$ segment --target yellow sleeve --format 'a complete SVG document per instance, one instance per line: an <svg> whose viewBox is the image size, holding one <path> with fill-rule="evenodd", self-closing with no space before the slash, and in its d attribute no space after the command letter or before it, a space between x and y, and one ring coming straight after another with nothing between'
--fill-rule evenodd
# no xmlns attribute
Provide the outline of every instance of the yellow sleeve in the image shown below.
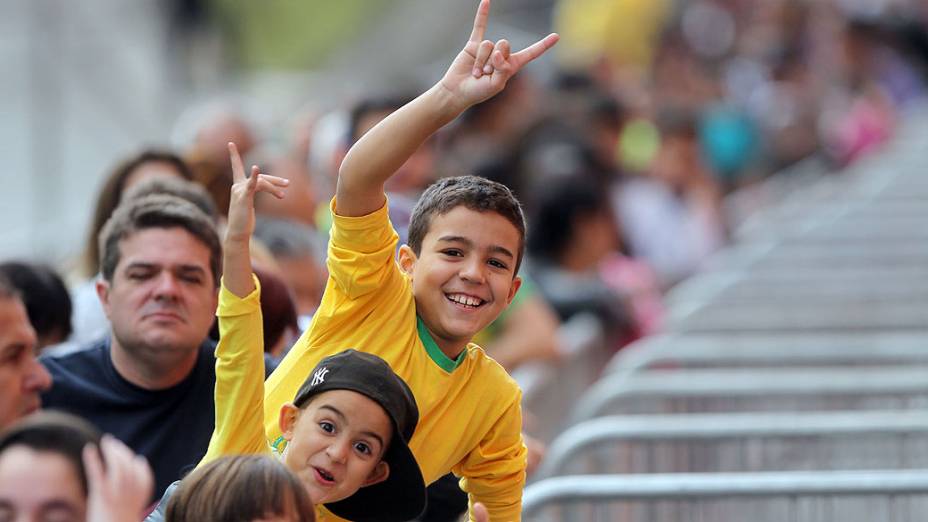
<svg viewBox="0 0 928 522"><path fill-rule="evenodd" d="M470 509L476 501L483 503L487 508L491 522L504 522L519 521L521 517L521 502L525 479L526 458L527 452L522 437L521 394L517 393L514 400L479 444L458 464L451 469L456 475L462 477L460 484L461 488L468 493Z"/></svg>
<svg viewBox="0 0 928 522"><path fill-rule="evenodd" d="M264 453L267 449L263 426L264 363L263 326L260 305L260 284L256 276L252 275L256 288L253 292L244 298L240 298L221 285L217 314L219 322L220 339L215 352L216 359L215 410L215 425L206 454L201 461L200 466L224 455Z"/></svg>
<svg viewBox="0 0 928 522"><path fill-rule="evenodd" d="M371 214L358 217L339 216L336 212L336 202L334 198L331 203L333 223L327 255L327 267L332 281L347 298L354 299L379 289L385 284L385 278L396 276L396 271L387 269L395 263L395 254L398 237L389 220L387 204Z"/></svg>

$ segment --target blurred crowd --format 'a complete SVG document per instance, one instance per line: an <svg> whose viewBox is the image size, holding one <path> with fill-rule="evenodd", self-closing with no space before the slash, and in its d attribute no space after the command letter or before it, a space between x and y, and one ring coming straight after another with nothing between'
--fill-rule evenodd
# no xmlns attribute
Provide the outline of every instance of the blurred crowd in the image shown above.
<svg viewBox="0 0 928 522"><path fill-rule="evenodd" d="M582 311L601 318L618 346L660 330L663 318L661 296L668 288L702 268L709 256L726 243L735 224L723 204L728 194L761 181L802 160L815 158L835 170L852 163L890 137L899 114L923 94L928 46L924 25L928 9L915 2L879 2L778 0L759 3L740 0L647 1L564 0L553 13L553 27L563 35L555 72L542 77L529 71L514 78L503 94L475 107L420 149L390 182L391 219L403 237L417 195L438 177L474 173L511 186L523 203L529 220L528 262L522 273L530 279L513 308L486 332L482 342L510 370L527 359L556 357L553 332L559 323ZM256 124L234 105L218 103L189 110L175 133L188 141L178 150L142 150L107 173L93 216L79 278L72 290L74 328L60 326L55 341L69 340L72 348L104 333L108 327L92 286L98 269L97 236L105 220L126 194L147 178L171 178L194 184L223 220L232 181L224 144L236 141L248 162L292 181L289 197L280 201L266 195L258 200L257 271L265 282L270 352L279 355L309 322L325 282L324 249L337 169L349 146L381 119L415 95L383 89L349 105L279 123L272 137L260 135Z"/></svg>
<svg viewBox="0 0 928 522"><path fill-rule="evenodd" d="M922 97L928 72L928 4L913 1L819 0L561 0L554 14L553 29L562 35L555 72L543 77L529 70L513 78L505 92L473 108L417 151L387 185L392 220L403 241L410 213L421 191L439 177L473 173L507 184L522 201L529 222L525 281L512 306L475 340L510 371L531 360L556 361L559 355L557 328L576 314L589 313L601 320L616 351L634 339L661 331L663 319L662 295L675 284L700 270L713 252L726 244L735 225L723 204L728 194L756 184L803 159L817 158L834 170L850 165L890 138L901 114ZM255 204L257 219L252 255L260 285L268 365L279 359L309 324L326 283L325 247L338 166L348 149L359 137L415 94L386 89L346 106L279 124L273 137L264 135L236 106L213 106L185 119L187 143L174 149L141 149L129 158L116 158L91 209L85 250L76 269L46 266L39 260L4 260L0 272L17 290L36 336L37 353L73 354L121 327L109 321L99 298L101 229L121 202L151 194L172 193L196 204L222 229L233 181L226 143L234 141L248 164L291 181L286 199L259 194ZM51 386L40 368L29 382L34 395ZM4 323L0 337L14 330Z"/></svg>

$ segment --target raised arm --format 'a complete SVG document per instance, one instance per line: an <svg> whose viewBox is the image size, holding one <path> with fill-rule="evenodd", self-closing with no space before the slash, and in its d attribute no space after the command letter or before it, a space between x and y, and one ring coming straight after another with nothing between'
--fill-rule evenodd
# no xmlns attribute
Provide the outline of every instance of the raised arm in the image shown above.
<svg viewBox="0 0 928 522"><path fill-rule="evenodd" d="M233 174L228 222L223 243L223 281L226 288L241 299L247 296L255 289L253 280L249 247L250 239L255 227L254 196L258 191L267 192L279 198L284 197L284 188L289 184L289 180L260 173L258 166L252 166L251 177L246 177L244 165L235 144L230 142L228 145Z"/></svg>
<svg viewBox="0 0 928 522"><path fill-rule="evenodd" d="M215 351L216 361L216 380L214 390L215 424L206 453L199 464L202 465L226 454L246 454L260 452L266 445L262 424L263 412L263 331L259 297L252 272L249 245L255 222L253 202L255 193L261 190L282 198L284 188L288 183L286 179L261 174L257 167L252 167L251 176L246 178L244 166L235 145L228 143L233 173L228 223L223 245L223 288L220 292L218 314L220 338Z"/></svg>
<svg viewBox="0 0 928 522"><path fill-rule="evenodd" d="M336 212L343 216L363 216L378 209L384 205L384 183L416 150L429 136L461 114L464 110L493 96L502 91L509 79L525 65L543 54L557 42L559 35L553 34L518 52L512 54L509 42L504 39L495 42L483 39L489 16L490 0L481 0L470 37L440 81L424 93L383 120L363 136L349 151L340 168L336 194Z"/></svg>

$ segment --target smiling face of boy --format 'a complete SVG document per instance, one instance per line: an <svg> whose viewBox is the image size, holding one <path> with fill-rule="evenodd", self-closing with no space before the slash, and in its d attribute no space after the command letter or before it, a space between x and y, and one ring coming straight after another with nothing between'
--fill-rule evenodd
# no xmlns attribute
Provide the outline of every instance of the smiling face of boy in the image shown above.
<svg viewBox="0 0 928 522"><path fill-rule="evenodd" d="M445 213L433 216L417 256L409 246L404 245L400 250L400 265L411 278L417 313L424 323L443 352L451 358L457 356L475 334L494 321L512 300L521 283L521 279L515 276L521 240L519 232L513 224L501 215L492 211L480 212L460 205Z"/></svg>
<svg viewBox="0 0 928 522"><path fill-rule="evenodd" d="M302 409L288 403L281 408L280 425L284 439L288 441L283 457L284 464L297 475L306 488L313 504L330 503L349 497L362 487L382 482L389 476L389 466L381 460L393 433L392 424L383 408L373 400L357 392L346 390L331 390L314 397Z"/></svg>

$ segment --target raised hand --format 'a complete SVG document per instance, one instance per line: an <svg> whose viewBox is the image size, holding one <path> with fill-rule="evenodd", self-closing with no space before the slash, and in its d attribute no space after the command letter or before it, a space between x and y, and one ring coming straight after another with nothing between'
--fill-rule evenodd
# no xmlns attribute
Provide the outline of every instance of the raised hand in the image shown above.
<svg viewBox="0 0 928 522"><path fill-rule="evenodd" d="M496 42L484 39L489 16L490 0L480 0L472 32L467 43L454 60L440 83L464 108L488 99L501 91L511 77L517 73L524 65L539 57L558 42L559 36L553 33L519 52L511 53L509 41L502 39Z"/></svg>
<svg viewBox="0 0 928 522"><path fill-rule="evenodd" d="M284 190L290 181L279 177L262 174L257 166L252 167L250 177L246 177L244 165L235 144L230 142L228 146L233 174L233 180L226 232L223 247L223 282L226 288L237 296L243 298L250 294L255 288L252 276L249 242L255 226L254 197L257 192L267 192L279 198L284 197Z"/></svg>
<svg viewBox="0 0 928 522"><path fill-rule="evenodd" d="M153 474L145 458L136 454L112 436L107 435L102 438L99 450L91 444L85 447L82 456L88 480L87 520L95 522L121 522L141 519L149 502L154 482Z"/></svg>
<svg viewBox="0 0 928 522"><path fill-rule="evenodd" d="M243 162L235 144L231 142L228 145L233 174L233 181L226 234L226 241L247 241L253 232L255 219L254 208L254 197L257 192L267 192L278 198L284 198L284 189L289 185L289 180L282 178L260 173L258 166L251 166L251 176L246 176Z"/></svg>

